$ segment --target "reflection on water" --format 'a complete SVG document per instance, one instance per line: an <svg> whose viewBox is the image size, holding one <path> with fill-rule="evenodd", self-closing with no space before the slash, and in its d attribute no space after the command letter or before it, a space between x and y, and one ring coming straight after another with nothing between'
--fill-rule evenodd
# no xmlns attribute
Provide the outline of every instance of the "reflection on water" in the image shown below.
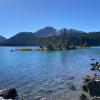
<svg viewBox="0 0 100 100"><path fill-rule="evenodd" d="M90 56L97 59L98 60L100 60L100 47L95 47L83 49L74 50L66 51L61 51L43 52L39 51L25 52L19 52L21 51L15 52L10 52L11 49L15 49L19 47L0 47L0 58L1 56L0 63L0 89L14 87L16 88L20 96L23 96L25 100L39 100L39 98L47 98L47 100L78 100L81 88L80 87L82 82L82 78L87 74L92 73L90 70L90 63L92 62L90 58ZM29 48L33 48L35 47L31 47Z"/></svg>

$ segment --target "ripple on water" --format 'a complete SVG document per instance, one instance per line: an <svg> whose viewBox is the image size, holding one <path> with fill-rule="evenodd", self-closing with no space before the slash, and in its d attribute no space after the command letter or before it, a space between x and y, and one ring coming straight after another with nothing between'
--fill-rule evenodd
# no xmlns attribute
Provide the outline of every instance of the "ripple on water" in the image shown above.
<svg viewBox="0 0 100 100"><path fill-rule="evenodd" d="M84 76L85 75L90 74L94 74L94 73L90 71L90 63L92 62L90 58L90 56L98 60L100 60L100 47L96 48L90 48L74 50L66 51L43 52L37 51L29 52L23 53L25 52L15 52L11 53L9 50L19 48L17 47L0 47L0 55L2 59L0 59L0 88L3 88L16 87L18 92L20 96L24 98L24 100L46 100L44 99L51 100L79 100L79 95L80 95L82 79Z"/></svg>

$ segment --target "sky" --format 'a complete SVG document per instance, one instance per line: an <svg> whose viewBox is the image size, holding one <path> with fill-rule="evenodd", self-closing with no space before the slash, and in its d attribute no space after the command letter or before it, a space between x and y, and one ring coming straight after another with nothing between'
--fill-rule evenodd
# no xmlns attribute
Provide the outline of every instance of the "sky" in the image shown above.
<svg viewBox="0 0 100 100"><path fill-rule="evenodd" d="M18 33L19 32L34 32L38 30L47 26L52 26L57 29L63 28L65 27L69 29L72 28L87 32L94 31L100 31L100 0L0 0L0 35L2 35L8 38Z"/></svg>

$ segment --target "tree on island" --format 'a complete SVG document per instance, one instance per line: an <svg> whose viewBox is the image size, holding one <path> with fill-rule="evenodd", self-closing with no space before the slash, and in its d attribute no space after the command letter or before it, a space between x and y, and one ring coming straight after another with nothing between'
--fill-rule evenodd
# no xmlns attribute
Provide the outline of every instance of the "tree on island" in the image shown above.
<svg viewBox="0 0 100 100"><path fill-rule="evenodd" d="M49 44L48 46L47 44L47 50L54 50L53 45Z"/></svg>
<svg viewBox="0 0 100 100"><path fill-rule="evenodd" d="M69 48L70 46L68 34L66 30L67 29L63 29L62 36L62 44L65 49L71 49Z"/></svg>
<svg viewBox="0 0 100 100"><path fill-rule="evenodd" d="M40 47L42 51L44 49L42 45Z"/></svg>

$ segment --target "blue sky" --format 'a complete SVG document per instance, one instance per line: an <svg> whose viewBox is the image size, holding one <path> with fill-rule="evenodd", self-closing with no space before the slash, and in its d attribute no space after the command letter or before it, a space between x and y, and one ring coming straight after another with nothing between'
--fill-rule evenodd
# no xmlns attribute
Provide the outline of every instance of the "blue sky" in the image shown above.
<svg viewBox="0 0 100 100"><path fill-rule="evenodd" d="M100 31L100 0L0 0L0 34L6 37L9 37L19 32L26 31L30 31L34 32L41 28L42 28L46 26L52 26L58 29L62 28L63 27L69 28L73 28L84 31L88 32L91 31Z"/></svg>

